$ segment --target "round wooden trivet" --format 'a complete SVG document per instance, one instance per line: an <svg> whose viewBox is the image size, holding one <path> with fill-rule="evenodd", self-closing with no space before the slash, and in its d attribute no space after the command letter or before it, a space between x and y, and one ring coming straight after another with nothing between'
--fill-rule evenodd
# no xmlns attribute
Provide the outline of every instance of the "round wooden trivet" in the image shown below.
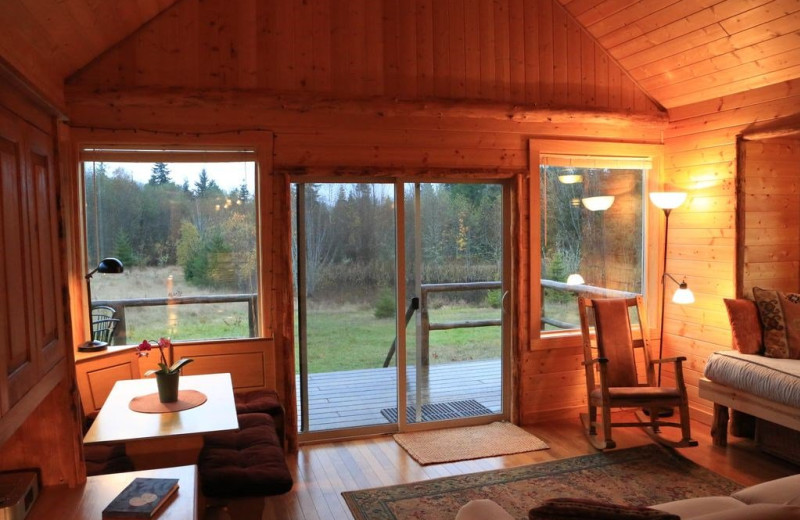
<svg viewBox="0 0 800 520"><path fill-rule="evenodd" d="M148 413L162 413L182 411L196 407L206 402L207 396L201 392L193 390L179 390L178 395L178 401L170 403L160 403L158 393L149 394L133 398L128 405L130 409L137 412Z"/></svg>

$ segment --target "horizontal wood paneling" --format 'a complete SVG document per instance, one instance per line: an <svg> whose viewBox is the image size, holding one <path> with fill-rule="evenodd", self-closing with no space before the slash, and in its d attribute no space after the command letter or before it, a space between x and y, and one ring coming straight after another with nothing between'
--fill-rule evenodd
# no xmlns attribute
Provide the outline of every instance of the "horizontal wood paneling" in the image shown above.
<svg viewBox="0 0 800 520"><path fill-rule="evenodd" d="M752 297L752 287L770 288L788 292L800 291L800 182L797 165L800 160L800 139L767 139L758 141L742 141L739 145L740 157L738 187L739 223L742 235L740 239L741 270L738 275L739 294ZM761 236L770 238L768 244L758 240Z"/></svg>
<svg viewBox="0 0 800 520"><path fill-rule="evenodd" d="M69 79L67 83L105 89L126 89L134 87L166 87L244 89L263 89L276 92L313 92L337 98L394 97L399 98L482 99L548 107L588 107L654 113L659 111L617 64L602 58L602 49L555 0L461 0L417 2L377 1L339 2L331 0L274 0L262 2L228 2L224 0L186 0L179 3Z"/></svg>
<svg viewBox="0 0 800 520"><path fill-rule="evenodd" d="M667 303L664 348L666 355L686 355L685 373L695 419L711 412L711 404L698 398L696 385L709 355L715 350L731 348L730 327L722 298L736 297L736 192L731 189L736 180L736 136L757 122L779 121L793 112L800 103L800 81L796 80L787 83L670 110L671 121L665 136L666 158L665 181L668 186L689 191L689 199L670 219L670 241L668 251L668 270L684 274L697 299L696 304L680 306ZM772 256L794 257L796 253L782 253L772 247L785 242L775 237L794 233L794 247L798 247L797 227L779 229L786 216L777 211L763 211L757 218L749 221L757 231L745 233L754 248L753 252L761 258ZM777 207L785 206L784 189L774 187L765 191L761 189L745 198L757 207L769 209L768 199L775 195ZM776 172L780 161L772 165L759 167L762 172Z"/></svg>
<svg viewBox="0 0 800 520"><path fill-rule="evenodd" d="M217 132L247 127L269 126L274 135L274 166L277 171L300 169L335 175L339 178L390 175L412 175L431 170L466 180L487 175L522 176L527 174L527 137L532 136L659 143L665 125L657 119L613 117L588 114L574 117L568 112L534 111L509 119L502 110L493 110L487 105L477 112L468 110L469 105L452 108L439 105L426 111L413 104L362 103L358 105L316 105L314 110L279 109L269 100L255 97L219 96L188 91L182 97L177 90L169 97L135 90L129 93L88 93L74 98L70 108L74 125L119 128L157 129L163 131ZM519 414L523 421L531 422L574 413L585 398L585 382L577 360L581 352L576 339L562 348L529 350L526 331L519 339ZM289 350L276 346L273 371L288 381L293 372ZM288 247L275 247L270 261L283 266L289 260ZM277 312L291 312L291 299L276 300ZM282 221L274 220L274 236L287 236ZM145 131L123 132L116 134L122 142L128 134L140 139ZM527 285L529 272L520 273L519 285ZM520 331L528 326L524 316L518 316ZM73 130L73 134L85 139L89 132ZM527 216L516 225L527 226ZM527 195L517 204L528 205ZM528 258L519 260L520 265L528 265ZM162 134L161 138L169 140L171 134ZM276 388L287 387L277 380ZM276 337L281 320L276 320ZM291 342L279 342L289 348ZM287 403L287 412L294 409Z"/></svg>

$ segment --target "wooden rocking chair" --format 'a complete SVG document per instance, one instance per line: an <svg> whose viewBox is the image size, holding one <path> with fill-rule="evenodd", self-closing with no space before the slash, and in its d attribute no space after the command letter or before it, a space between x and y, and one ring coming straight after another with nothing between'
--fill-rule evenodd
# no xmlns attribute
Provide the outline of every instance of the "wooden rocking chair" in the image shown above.
<svg viewBox="0 0 800 520"><path fill-rule="evenodd" d="M639 296L632 298L598 299L579 298L579 305L588 398L588 414L580 414L588 439L599 450L615 448L616 444L612 438L612 427L640 427L658 443L675 447L697 446L697 442L691 439L688 401L682 373L682 362L684 357L651 360L643 300ZM656 386L654 367L657 363L674 363L676 387ZM611 422L611 408L635 408L638 422ZM672 441L660 436L660 427L681 427L681 441ZM679 410L680 422L667 422L658 413L675 407ZM603 437L598 437L597 411L601 408ZM641 416L641 409L647 410L649 417ZM631 323L632 314L636 314L633 327ZM641 382L642 371L646 382Z"/></svg>

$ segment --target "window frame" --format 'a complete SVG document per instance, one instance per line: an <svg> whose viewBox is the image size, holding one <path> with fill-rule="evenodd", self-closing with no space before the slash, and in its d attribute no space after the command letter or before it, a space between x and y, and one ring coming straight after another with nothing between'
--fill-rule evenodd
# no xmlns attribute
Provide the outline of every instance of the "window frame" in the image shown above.
<svg viewBox="0 0 800 520"><path fill-rule="evenodd" d="M580 329L557 331L542 331L541 243L542 239L539 224L532 221L541 217L540 167L542 155L555 154L583 156L624 157L651 157L652 169L645 175L642 212L643 218L643 277L642 286L644 301L656 303L647 307L647 317L651 334L658 315L658 305L661 286L659 282L660 267L657 260L662 257L664 244L661 229L660 210L650 203L648 197L650 192L659 190L663 171L663 145L657 144L616 143L598 141L553 139L529 139L529 190L531 223L530 240L531 257L530 262L530 349L557 346L575 346L580 344L581 334Z"/></svg>
<svg viewBox="0 0 800 520"><path fill-rule="evenodd" d="M257 306L258 322L258 335L252 338L212 338L179 342L197 344L238 343L256 340L274 339L276 317L273 311L272 270L273 256L271 249L272 231L270 214L273 210L273 186L272 169L273 133L268 131L248 131L203 135L183 135L153 132L103 131L73 128L71 156L74 167L69 168L73 177L70 184L76 188L70 195L75 200L75 214L68 219L72 234L77 239L71 242L72 249L68 252L71 276L70 291L70 308L75 348L91 337L88 313L89 304L83 272L87 263L86 208L82 150L95 148L105 150L119 162L169 162L170 156L179 158L170 162L224 162L241 159L245 150L250 156L246 160L255 162L255 184L254 193L256 209L256 245L258 260ZM144 149L133 154L115 153L115 149ZM204 154L196 150L207 150L215 153ZM123 345L120 349L131 348L131 345ZM182 157L181 151L190 152Z"/></svg>

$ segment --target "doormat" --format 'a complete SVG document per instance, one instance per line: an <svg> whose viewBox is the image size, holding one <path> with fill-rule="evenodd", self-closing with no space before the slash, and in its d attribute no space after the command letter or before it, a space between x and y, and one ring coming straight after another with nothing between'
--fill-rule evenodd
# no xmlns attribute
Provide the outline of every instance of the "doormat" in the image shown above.
<svg viewBox="0 0 800 520"><path fill-rule="evenodd" d="M561 497L585 498L637 506L645 506L693 497L712 496L727 496L741 486L692 462L670 449L651 444L640 447L605 452L507 469L461 475L386 487L344 492L343 496L355 520L395 520L400 519L431 520L453 520L461 506L476 498L492 499L517 519L528 518L528 511L548 498Z"/></svg>
<svg viewBox="0 0 800 520"><path fill-rule="evenodd" d="M422 405L422 422L427 422L485 415L491 415L493 412L475 400L464 400L444 403L430 403ZM381 414L391 423L398 423L398 407L381 409ZM415 405L411 405L406 408L407 412L406 418L408 423L416 423L416 409Z"/></svg>
<svg viewBox="0 0 800 520"><path fill-rule="evenodd" d="M394 434L394 440L408 452L420 465L466 460L548 449L549 447L545 442L521 428L508 422L494 422L486 425L442 429L429 431Z"/></svg>

